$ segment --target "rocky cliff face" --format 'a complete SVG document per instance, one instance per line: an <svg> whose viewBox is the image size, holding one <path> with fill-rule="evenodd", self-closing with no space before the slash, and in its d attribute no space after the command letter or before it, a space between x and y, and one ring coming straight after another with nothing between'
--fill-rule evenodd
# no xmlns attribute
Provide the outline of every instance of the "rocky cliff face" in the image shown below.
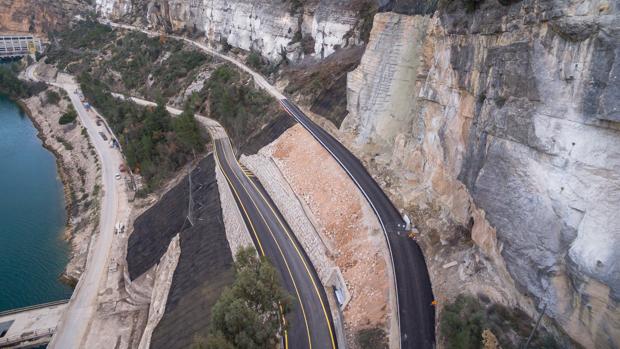
<svg viewBox="0 0 620 349"><path fill-rule="evenodd" d="M464 10L462 2L452 2L432 17L378 14L361 65L348 76L348 111L341 130L353 136L355 149L371 164L376 175L384 180L394 199L419 221L431 269L444 274L458 272L461 283L477 272L467 272L466 264L486 265L485 258L493 262L489 272L506 283L485 286L494 300L522 307L534 315L536 311L528 299L539 309L547 305L546 314L584 347L613 348L620 346L620 313L617 308L620 294L620 221L615 216L620 207L620 77L620 23L618 4L612 1L529 0L506 6L488 0L473 12ZM458 260L458 269L437 268L439 250L471 238L484 257L480 260ZM464 283L471 291L481 287ZM434 281L435 289L445 287Z"/></svg>
<svg viewBox="0 0 620 349"><path fill-rule="evenodd" d="M277 0L236 0L232 1L220 0L207 1L197 0L158 0L154 1L134 0L96 0L96 8L101 15L115 20L136 21L152 27L179 32L184 31L204 34L210 43L219 44L225 42L230 45L248 51L256 51L273 62L278 61L284 56L291 60L298 60L306 55L316 56L320 58L328 56L341 47L359 44L359 28L360 22L358 14L362 8L362 1L337 1L317 0L300 3Z"/></svg>
<svg viewBox="0 0 620 349"><path fill-rule="evenodd" d="M70 21L72 15L89 7L84 1L74 0L64 0L60 1L46 0L41 1L37 0L0 0L0 31L5 32L19 32L44 33L50 30L57 29Z"/></svg>

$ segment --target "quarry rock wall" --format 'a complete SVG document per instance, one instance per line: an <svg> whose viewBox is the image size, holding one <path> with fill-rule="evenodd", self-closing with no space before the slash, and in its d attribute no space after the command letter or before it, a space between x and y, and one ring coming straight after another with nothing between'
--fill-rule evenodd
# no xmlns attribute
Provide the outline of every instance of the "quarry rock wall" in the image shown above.
<svg viewBox="0 0 620 349"><path fill-rule="evenodd" d="M330 1L324 0L299 3L279 0L236 0L232 1L220 0L159 0L155 1L133 0L96 0L96 8L98 13L110 19L142 24L151 28L177 32L186 32L203 34L210 43L217 45L225 43L244 50L257 52L271 61L276 62L284 57L294 61L309 55L321 58L328 56L341 47L359 44L359 19L360 1ZM307 42L307 48L302 48L302 41Z"/></svg>
<svg viewBox="0 0 620 349"><path fill-rule="evenodd" d="M620 346L620 318L617 305L620 288L619 254L620 248L620 222L614 214L620 207L620 128L617 94L620 88L617 72L620 62L618 5L607 1L544 1L532 0L505 6L488 0L472 12L455 2L433 17L399 15L394 13L377 13L367 49L359 67L348 75L348 114L340 130L353 137L352 145L385 183L394 201L424 222L413 222L431 227L422 242L430 262L438 249L471 238L486 258L493 260L491 270L505 284L497 286L496 301L529 309L532 316L546 303L546 314L582 346L606 348Z"/></svg>
<svg viewBox="0 0 620 349"><path fill-rule="evenodd" d="M61 1L45 0L0 0L0 32L7 32L45 34L52 30L56 30L64 26L69 23L73 15L88 8L89 6L77 0L65 0Z"/></svg>

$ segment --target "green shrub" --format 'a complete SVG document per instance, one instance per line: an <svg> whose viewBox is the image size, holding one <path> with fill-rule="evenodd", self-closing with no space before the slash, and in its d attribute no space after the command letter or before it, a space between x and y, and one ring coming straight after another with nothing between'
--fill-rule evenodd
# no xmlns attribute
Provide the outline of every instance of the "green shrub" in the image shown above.
<svg viewBox="0 0 620 349"><path fill-rule="evenodd" d="M380 328L369 328L358 331L356 341L361 349L387 349L388 347L387 337L385 331Z"/></svg>
<svg viewBox="0 0 620 349"><path fill-rule="evenodd" d="M77 114L75 110L72 106L70 106L69 110L62 115L59 119L58 121L60 125L64 125L72 123L77 119Z"/></svg>
<svg viewBox="0 0 620 349"><path fill-rule="evenodd" d="M246 64L256 69L260 69L263 65L262 57L257 53L253 51L247 56L246 60Z"/></svg>
<svg viewBox="0 0 620 349"><path fill-rule="evenodd" d="M48 90L46 93L46 102L47 104L51 104L58 105L61 99L61 96L56 92L52 90Z"/></svg>
<svg viewBox="0 0 620 349"><path fill-rule="evenodd" d="M288 311L292 302L291 297L282 289L277 272L265 256L259 258L253 248L244 248L237 253L235 264L235 280L232 286L224 290L213 308L211 328L206 343L195 346L212 349L237 348L275 348L279 342L279 338L285 329L281 320L281 309L285 316Z"/></svg>

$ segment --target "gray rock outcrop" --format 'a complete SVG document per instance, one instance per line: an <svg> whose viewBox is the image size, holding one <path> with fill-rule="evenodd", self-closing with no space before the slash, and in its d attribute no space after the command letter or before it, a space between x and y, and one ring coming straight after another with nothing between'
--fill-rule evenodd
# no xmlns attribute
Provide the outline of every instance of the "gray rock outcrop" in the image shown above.
<svg viewBox="0 0 620 349"><path fill-rule="evenodd" d="M617 71L620 58L618 4L604 1L529 1L504 6L488 0L473 12L466 12L461 2L452 2L432 18L389 13L377 15L367 50L359 67L348 76L348 113L341 130L354 135L357 151L377 163L378 175L389 180L392 198L411 210L435 206L441 214L427 219L461 227L495 264L496 273L514 281L517 289L506 287L497 301L526 308L534 316L536 312L521 295L529 296L537 307L547 304L547 313L576 341L587 347L612 348L620 346L620 313L617 306L620 294L620 223L615 214L620 208L620 126L618 115L620 84ZM453 237L443 235L439 239L447 245ZM401 73L412 67L417 67L415 73Z"/></svg>
<svg viewBox="0 0 620 349"><path fill-rule="evenodd" d="M186 31L203 34L210 43L217 44L223 43L248 51L256 51L274 63L285 57L290 60L298 60L307 54L321 58L327 57L339 48L360 43L358 26L360 21L358 15L361 2L316 0L308 2L300 3L277 0L217 0L208 2L192 0L158 0L154 1L136 0L96 0L96 9L101 15L115 20L138 21L153 28L162 29L169 31ZM301 44L301 40L308 40L313 43L311 51L304 50Z"/></svg>

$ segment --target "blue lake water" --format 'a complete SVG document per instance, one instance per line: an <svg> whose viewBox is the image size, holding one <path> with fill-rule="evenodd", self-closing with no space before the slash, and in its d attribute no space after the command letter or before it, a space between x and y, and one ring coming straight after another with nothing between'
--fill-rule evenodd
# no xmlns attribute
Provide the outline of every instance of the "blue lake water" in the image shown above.
<svg viewBox="0 0 620 349"><path fill-rule="evenodd" d="M68 244L62 238L66 217L62 184L59 178L53 154L44 149L33 124L14 102L0 95L0 311L37 304L70 297L72 289L57 280L68 260Z"/></svg>

